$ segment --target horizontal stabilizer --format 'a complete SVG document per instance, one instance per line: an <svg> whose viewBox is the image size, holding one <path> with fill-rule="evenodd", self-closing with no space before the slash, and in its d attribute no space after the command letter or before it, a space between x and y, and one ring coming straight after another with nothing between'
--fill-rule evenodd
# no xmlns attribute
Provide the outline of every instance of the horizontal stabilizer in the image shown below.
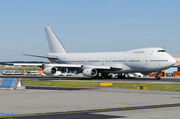
<svg viewBox="0 0 180 119"><path fill-rule="evenodd" d="M23 54L23 55L35 57L45 58L52 59L59 59L57 57L53 57L45 56L31 55L27 54Z"/></svg>

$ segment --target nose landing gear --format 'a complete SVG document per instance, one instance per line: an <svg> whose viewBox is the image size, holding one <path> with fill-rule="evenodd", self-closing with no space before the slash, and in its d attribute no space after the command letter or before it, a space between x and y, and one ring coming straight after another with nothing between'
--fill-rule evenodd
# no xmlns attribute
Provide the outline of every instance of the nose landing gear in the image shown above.
<svg viewBox="0 0 180 119"><path fill-rule="evenodd" d="M156 80L160 80L161 78L159 74L161 72L157 72L157 76L155 78Z"/></svg>

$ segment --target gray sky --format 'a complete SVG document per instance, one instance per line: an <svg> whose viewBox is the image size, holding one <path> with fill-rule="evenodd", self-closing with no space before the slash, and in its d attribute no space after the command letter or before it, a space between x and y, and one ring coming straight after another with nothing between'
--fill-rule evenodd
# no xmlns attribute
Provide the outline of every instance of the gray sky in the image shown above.
<svg viewBox="0 0 180 119"><path fill-rule="evenodd" d="M70 52L89 52L124 51L138 48L151 47L163 47L164 45L166 51L171 54L180 54L179 48L180 46L180 1L178 0L0 0L0 61L35 61L48 61L45 59L22 56L23 53L40 55L44 55L46 56L49 50L45 34L44 27L51 27L65 47Z"/></svg>

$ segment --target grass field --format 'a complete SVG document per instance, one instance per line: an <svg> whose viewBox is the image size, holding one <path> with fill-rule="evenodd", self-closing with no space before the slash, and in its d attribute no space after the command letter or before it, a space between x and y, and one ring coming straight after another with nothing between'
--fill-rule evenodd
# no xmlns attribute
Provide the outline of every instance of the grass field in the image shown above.
<svg viewBox="0 0 180 119"><path fill-rule="evenodd" d="M39 67L0 67L0 70L27 70L31 71L36 70L43 70Z"/></svg>
<svg viewBox="0 0 180 119"><path fill-rule="evenodd" d="M136 89L137 86L147 86L148 88L148 90L153 90L170 91L180 91L180 85L164 84L141 84L137 83L139 84L133 83L113 83L113 85L108 87L100 87L99 84L100 83L94 82L65 82L49 81L24 81L26 86L28 85L31 86L47 86L64 87L77 87L92 88L111 88L128 89Z"/></svg>

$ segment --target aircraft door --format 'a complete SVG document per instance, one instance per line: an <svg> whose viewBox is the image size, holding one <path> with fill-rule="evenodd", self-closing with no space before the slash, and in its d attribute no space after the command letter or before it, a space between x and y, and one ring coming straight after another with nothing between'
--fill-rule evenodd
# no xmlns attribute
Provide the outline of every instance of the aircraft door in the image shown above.
<svg viewBox="0 0 180 119"><path fill-rule="evenodd" d="M128 65L128 61L130 60L127 59L130 59L126 57L125 62L126 65Z"/></svg>
<svg viewBox="0 0 180 119"><path fill-rule="evenodd" d="M127 65L128 64L128 60L125 60L125 64Z"/></svg>
<svg viewBox="0 0 180 119"><path fill-rule="evenodd" d="M145 60L145 65L148 65L148 60Z"/></svg>
<svg viewBox="0 0 180 119"><path fill-rule="evenodd" d="M102 59L102 65L104 65L105 60Z"/></svg>
<svg viewBox="0 0 180 119"><path fill-rule="evenodd" d="M153 49L150 55L153 55L154 51Z"/></svg>

